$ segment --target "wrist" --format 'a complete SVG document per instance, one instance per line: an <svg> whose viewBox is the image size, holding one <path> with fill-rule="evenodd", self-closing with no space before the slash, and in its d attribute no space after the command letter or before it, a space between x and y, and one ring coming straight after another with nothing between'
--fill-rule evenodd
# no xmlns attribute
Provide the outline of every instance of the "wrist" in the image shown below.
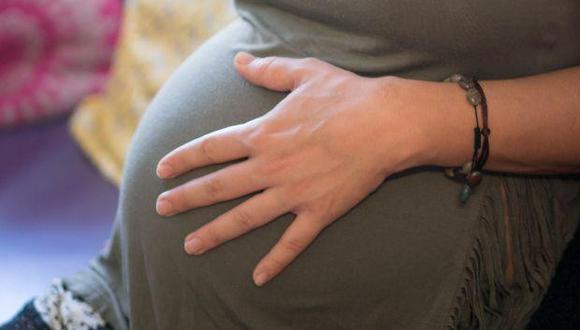
<svg viewBox="0 0 580 330"><path fill-rule="evenodd" d="M475 123L473 108L466 99L464 91L455 83L426 81L400 78L398 82L401 97L403 101L402 105L408 115L409 122L406 124L414 131L415 137L410 148L409 162L408 167L431 165L446 167L460 166L471 158L473 151L473 130Z"/></svg>
<svg viewBox="0 0 580 330"><path fill-rule="evenodd" d="M474 108L467 102L465 91L455 83L443 82L428 82L424 88L427 102L433 102L432 111L424 116L427 120L422 124L427 135L429 135L428 147L430 151L425 153L427 157L423 160L427 164L445 167L453 167L463 165L466 161L470 160L473 154L473 147L475 120Z"/></svg>

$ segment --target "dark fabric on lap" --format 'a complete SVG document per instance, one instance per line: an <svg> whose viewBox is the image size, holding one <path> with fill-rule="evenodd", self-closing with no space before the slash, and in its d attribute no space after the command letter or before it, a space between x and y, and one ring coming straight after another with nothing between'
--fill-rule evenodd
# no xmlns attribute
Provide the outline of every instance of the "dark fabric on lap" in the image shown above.
<svg viewBox="0 0 580 330"><path fill-rule="evenodd" d="M27 303L24 306L14 317L14 318L7 323L0 326L0 330L51 330L42 319L40 315L36 310L33 304L32 300Z"/></svg>

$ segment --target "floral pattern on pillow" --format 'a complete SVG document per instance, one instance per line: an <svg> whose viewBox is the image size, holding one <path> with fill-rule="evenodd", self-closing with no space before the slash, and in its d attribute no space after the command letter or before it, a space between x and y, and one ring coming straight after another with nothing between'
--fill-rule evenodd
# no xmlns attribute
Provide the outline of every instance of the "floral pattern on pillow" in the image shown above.
<svg viewBox="0 0 580 330"><path fill-rule="evenodd" d="M106 79L120 24L122 4L119 0L3 0L0 3L0 126L11 126L44 118L71 111L85 95L100 91Z"/></svg>

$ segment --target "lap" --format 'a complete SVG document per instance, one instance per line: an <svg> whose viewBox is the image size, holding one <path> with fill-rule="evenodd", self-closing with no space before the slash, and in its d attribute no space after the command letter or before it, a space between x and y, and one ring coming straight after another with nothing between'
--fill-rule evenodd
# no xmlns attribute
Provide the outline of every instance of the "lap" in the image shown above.
<svg viewBox="0 0 580 330"><path fill-rule="evenodd" d="M170 150L194 138L224 127L248 121L267 112L285 97L286 93L272 92L245 82L234 70L232 60L236 50L248 50L259 55L296 56L280 42L270 48L252 49L253 41L258 37L246 22L237 20L199 49L186 61L161 90L149 108L136 134L126 165L118 215L118 239L124 266L124 280L128 287L132 328L142 329L221 328L281 329L288 328L399 328L412 329L445 327L457 315L458 297L466 287L469 270L468 258L472 257L483 212L498 216L487 221L496 222L505 210L502 205L483 207L491 194L497 193L501 177L489 175L466 205L461 207L457 201L458 185L442 176L441 171L427 167L410 170L387 179L376 191L322 232L313 243L281 274L259 289L252 283L252 272L257 263L281 236L294 217L288 214L200 256L187 256L182 247L186 235L243 201L246 197L193 210L166 219L155 213L155 200L160 192L227 165L217 165L195 170L181 178L165 182L155 177L156 162ZM493 233L485 237L500 244L504 241Z"/></svg>

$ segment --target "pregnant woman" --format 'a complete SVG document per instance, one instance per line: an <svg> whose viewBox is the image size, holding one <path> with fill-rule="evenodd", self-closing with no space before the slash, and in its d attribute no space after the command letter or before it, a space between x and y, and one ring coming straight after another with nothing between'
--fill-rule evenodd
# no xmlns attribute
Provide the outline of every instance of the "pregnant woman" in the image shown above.
<svg viewBox="0 0 580 330"><path fill-rule="evenodd" d="M85 270L56 282L49 293L31 302L5 329L12 329L34 318L43 326L60 330L63 324L79 324L79 328L159 329L523 329L539 305L565 247L574 234L580 214L580 24L580 3L574 0L460 1L240 1L235 2L240 17L204 44L174 74L152 102L136 133L126 166L113 236L106 250ZM444 168L453 168L456 176L468 173L469 186L445 176ZM445 81L456 72L476 80ZM460 172L456 170L474 157L475 161Z"/></svg>

